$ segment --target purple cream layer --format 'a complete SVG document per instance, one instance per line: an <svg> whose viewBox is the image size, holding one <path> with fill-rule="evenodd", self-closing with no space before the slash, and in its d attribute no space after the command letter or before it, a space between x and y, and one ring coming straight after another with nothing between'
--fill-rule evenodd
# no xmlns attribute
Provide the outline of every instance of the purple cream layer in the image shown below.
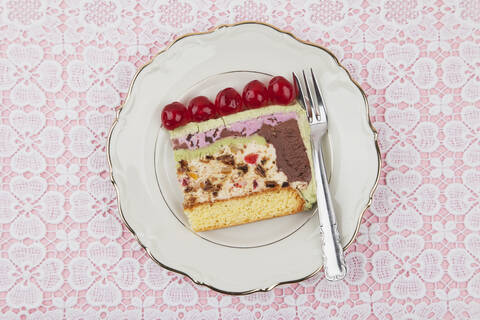
<svg viewBox="0 0 480 320"><path fill-rule="evenodd" d="M238 132L242 136L249 136L255 134L264 125L268 125L273 126L279 123L285 122L291 119L297 120L297 112L289 112L287 113L279 113L260 116L258 118L239 121L231 124L227 127L221 127L194 134L190 134L185 137L177 138L172 140L173 147L175 150L180 149L195 149L207 146L224 137L221 132L227 130L230 132Z"/></svg>

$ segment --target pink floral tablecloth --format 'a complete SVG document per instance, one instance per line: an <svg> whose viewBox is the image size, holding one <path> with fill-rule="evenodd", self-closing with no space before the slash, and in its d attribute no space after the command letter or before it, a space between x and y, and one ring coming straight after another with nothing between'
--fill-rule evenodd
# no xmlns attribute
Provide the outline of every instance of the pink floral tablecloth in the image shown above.
<svg viewBox="0 0 480 320"><path fill-rule="evenodd" d="M476 0L437 1L403 0L352 0L347 3L333 0L254 1L250 0L152 1L2 0L0 4L0 173L0 311L3 319L328 319L480 319L480 2ZM380 181L371 208L365 215L356 241L347 252L349 273L345 281L330 283L321 275L297 284L283 285L267 293L236 297L219 294L154 264L119 220L114 189L109 181L105 150L107 134L117 107L122 103L135 70L175 38L185 33L208 30L219 24L237 22L243 20L265 21L332 50L366 91L371 107L371 119L378 130L383 166Z"/></svg>

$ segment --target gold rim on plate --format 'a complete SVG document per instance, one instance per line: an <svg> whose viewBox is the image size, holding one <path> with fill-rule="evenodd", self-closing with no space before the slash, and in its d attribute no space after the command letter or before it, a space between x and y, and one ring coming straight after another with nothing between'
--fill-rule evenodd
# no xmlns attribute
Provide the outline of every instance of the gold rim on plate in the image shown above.
<svg viewBox="0 0 480 320"><path fill-rule="evenodd" d="M112 133L117 123L122 110L131 93L132 89L137 77L144 68L153 62L155 58L167 50L180 40L191 36L209 34L223 28L233 27L246 24L256 24L269 27L279 32L287 35L304 44L312 46L327 52L342 69L346 72L350 79L360 91L364 100L369 125L374 135L374 140L377 153L378 170L374 185L370 192L368 201L358 220L354 234L350 240L344 247L345 250L353 243L358 233L362 218L366 211L371 205L373 195L378 185L381 167L381 156L378 141L378 134L370 119L369 106L365 93L361 87L352 77L348 71L331 51L319 45L298 38L290 32L282 30L270 24L256 21L244 21L239 23L229 24L223 24L204 32L188 33L176 39L172 42L164 49L155 54L150 60L139 68L135 74L131 82L125 99L116 113L116 116L110 129L107 140L107 159L109 167L110 179L115 189L117 196L117 206L121 219L129 231L131 232L138 243L147 253L150 258L156 263L167 270L175 272L185 276L192 280L195 284L205 286L220 293L234 295L244 295L259 292L267 292L280 285L294 283L302 281L312 277L322 270L323 265L310 274L299 279L285 281L277 283L267 288L263 288L253 289L241 292L229 292L212 286L197 280L186 273L168 266L157 260L150 251L140 240L135 232L126 220L121 207L119 190L113 175L113 171L110 152Z"/></svg>

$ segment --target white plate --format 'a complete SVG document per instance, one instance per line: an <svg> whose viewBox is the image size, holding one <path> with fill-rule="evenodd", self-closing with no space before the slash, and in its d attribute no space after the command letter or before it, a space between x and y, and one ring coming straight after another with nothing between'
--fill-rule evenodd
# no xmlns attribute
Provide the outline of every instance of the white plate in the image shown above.
<svg viewBox="0 0 480 320"><path fill-rule="evenodd" d="M186 36L181 38L139 70L133 81L127 98L119 113L109 136L108 155L111 168L111 178L117 190L121 215L127 226L153 259L166 268L187 275L195 282L226 293L237 294L268 290L281 283L299 281L315 274L322 268L322 254L317 215L308 212L220 230L198 233L191 231L181 206L182 194L176 181L172 151L167 132L161 128L160 114L163 105L176 100L187 103L190 97L201 94L213 98L218 90L231 85L240 90L245 83L253 79L268 80L269 75L282 75L291 79L291 72L313 67L318 78L328 110L329 122L329 134L324 144L328 152L328 167L331 174L330 187L335 204L342 245L348 246L354 239L363 213L369 205L377 182L380 165L376 134L369 120L367 103L363 92L331 53L319 47L296 39L290 34L261 23L243 23L219 28L212 32Z"/></svg>

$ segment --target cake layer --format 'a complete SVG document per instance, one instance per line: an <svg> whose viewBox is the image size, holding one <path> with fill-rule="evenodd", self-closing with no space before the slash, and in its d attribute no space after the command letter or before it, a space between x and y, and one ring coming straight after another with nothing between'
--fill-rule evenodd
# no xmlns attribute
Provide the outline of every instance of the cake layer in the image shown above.
<svg viewBox="0 0 480 320"><path fill-rule="evenodd" d="M302 211L304 207L304 201L295 189L288 187L286 188L278 188L261 192L254 193L248 196L232 198L227 200L222 200L211 203L200 204L189 208L185 208L185 212L188 217L190 225L194 231L205 231L257 221L296 213Z"/></svg>

